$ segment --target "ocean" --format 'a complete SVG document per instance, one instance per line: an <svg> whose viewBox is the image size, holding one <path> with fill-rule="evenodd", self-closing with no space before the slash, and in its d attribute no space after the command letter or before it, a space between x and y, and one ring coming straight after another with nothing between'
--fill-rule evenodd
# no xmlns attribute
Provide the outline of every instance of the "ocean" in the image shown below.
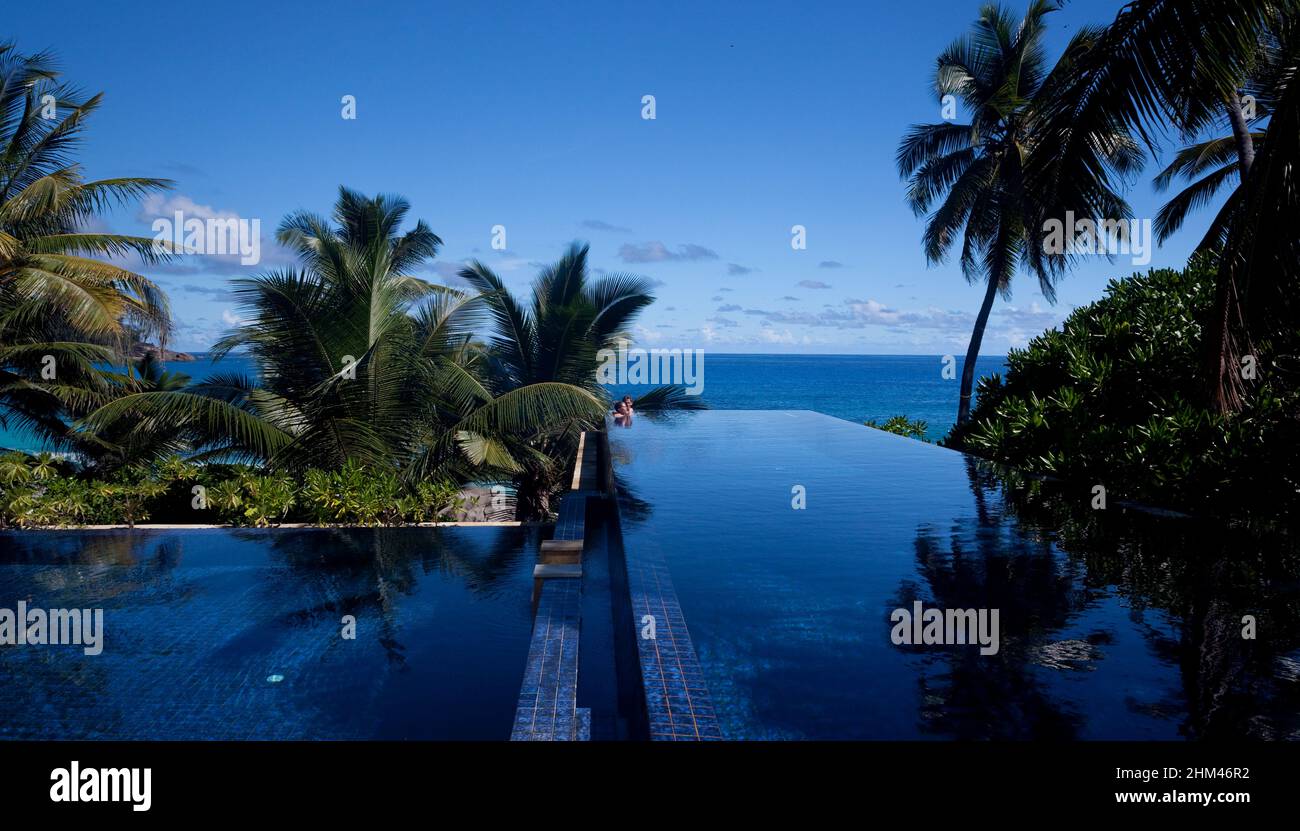
<svg viewBox="0 0 1300 831"><path fill-rule="evenodd" d="M857 423L900 415L928 423L927 437L933 441L943 437L955 421L962 358L957 358L956 378L944 378L941 356L839 355L745 355L705 353L703 364L702 398L714 409L776 410L781 409L811 410ZM196 353L196 362L170 362L167 369L186 374L198 382L217 372L255 373L250 358L235 354L213 363L205 353ZM41 449L35 438L12 425L0 428L0 448L34 451ZM977 361L977 375L1005 372L1005 358L987 355Z"/></svg>
<svg viewBox="0 0 1300 831"><path fill-rule="evenodd" d="M930 440L944 437L955 421L963 359L956 359L956 378L944 379L941 356L841 355L705 355L703 397L712 409L811 410L859 424L868 420L882 421L898 414L927 422ZM1005 357L986 356L976 361L977 376L1005 372Z"/></svg>

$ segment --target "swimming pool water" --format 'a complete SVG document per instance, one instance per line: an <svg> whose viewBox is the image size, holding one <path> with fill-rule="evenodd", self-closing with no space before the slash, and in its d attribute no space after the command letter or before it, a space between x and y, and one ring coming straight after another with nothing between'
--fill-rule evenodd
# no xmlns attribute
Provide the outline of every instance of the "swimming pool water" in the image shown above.
<svg viewBox="0 0 1300 831"><path fill-rule="evenodd" d="M1211 540L1185 520L1155 519L1113 506L1104 516L1061 521L1067 502L1087 504L1091 491L1008 498L995 472L968 456L811 412L707 411L659 423L641 418L629 429L612 430L612 452L619 481L624 549L630 559L643 552L665 558L726 738L735 739L1175 739L1192 736L1300 738L1300 590L1283 553ZM919 601L931 609L999 609L1000 651L984 657L976 646L911 646L892 643L890 613ZM1255 615L1264 634L1251 641L1241 636L1243 614ZM796 486L804 490L806 507L794 508Z"/></svg>
<svg viewBox="0 0 1300 831"><path fill-rule="evenodd" d="M12 610L21 599L31 608L104 608L103 654L89 657L77 646L0 646L0 739L508 739L529 642L531 571L539 542L537 529L510 527L456 528L0 532L0 606ZM345 614L356 618L355 640L343 638Z"/></svg>

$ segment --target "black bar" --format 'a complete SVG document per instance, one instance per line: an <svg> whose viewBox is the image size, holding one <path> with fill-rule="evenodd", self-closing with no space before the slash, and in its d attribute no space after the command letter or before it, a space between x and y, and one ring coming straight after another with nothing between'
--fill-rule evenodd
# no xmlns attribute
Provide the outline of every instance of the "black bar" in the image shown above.
<svg viewBox="0 0 1300 831"><path fill-rule="evenodd" d="M1139 744L721 743L684 745L644 743L511 744L291 742L281 743L0 743L0 804L5 812L53 817L182 818L334 818L418 810L477 824L518 812L535 822L544 817L579 816L615 802L635 816L673 815L698 798L742 813L779 806L845 808L862 817L892 808L929 814L952 809L1000 818L1060 816L1099 812L1160 817L1194 812L1217 821L1239 817L1242 810L1283 811L1294 804L1298 751L1289 745ZM79 768L150 768L150 807L147 812L134 811L129 803L51 802L51 772L77 761ZM1170 793L1248 794L1249 802L1119 804L1116 793ZM1177 768L1179 778L1117 778L1117 771L1162 771ZM1194 770L1237 772L1236 778L1188 778ZM598 812L611 821L608 806Z"/></svg>

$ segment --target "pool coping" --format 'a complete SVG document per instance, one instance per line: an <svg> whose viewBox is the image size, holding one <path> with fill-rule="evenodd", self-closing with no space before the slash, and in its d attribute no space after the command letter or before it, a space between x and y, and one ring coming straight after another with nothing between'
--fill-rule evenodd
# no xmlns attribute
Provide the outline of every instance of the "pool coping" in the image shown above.
<svg viewBox="0 0 1300 831"><path fill-rule="evenodd" d="M510 741L583 741L590 740L591 710L577 707L582 591L582 557L585 547L588 499L606 496L600 485L604 479L598 475L599 438L585 431L580 436L569 489L561 499L552 539L541 544L535 569L533 597L535 616Z"/></svg>
<svg viewBox="0 0 1300 831"><path fill-rule="evenodd" d="M630 551L625 546L624 555L627 565L634 624L639 627L636 639L651 741L712 741L723 739L709 690L674 587L668 567L661 555Z"/></svg>
<svg viewBox="0 0 1300 831"><path fill-rule="evenodd" d="M589 499L610 499L620 513L607 431L581 433L569 489L561 499L552 540L542 544L534 574L535 618L511 735L511 741L569 741L590 739L590 711L577 706L582 589L582 555L575 555L575 548L586 550ZM650 741L715 741L723 739L710 693L666 564L660 554L622 549L641 681L640 690Z"/></svg>
<svg viewBox="0 0 1300 831"><path fill-rule="evenodd" d="M626 568L643 695L650 739L654 741L719 741L723 738L710 693L665 560L661 553L640 551L623 544L623 557ZM607 476L613 481L612 461Z"/></svg>

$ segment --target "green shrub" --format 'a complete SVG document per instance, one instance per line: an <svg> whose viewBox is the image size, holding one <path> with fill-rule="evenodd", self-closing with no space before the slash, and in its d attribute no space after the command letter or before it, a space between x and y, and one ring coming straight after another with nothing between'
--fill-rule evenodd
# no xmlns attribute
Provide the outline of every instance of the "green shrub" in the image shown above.
<svg viewBox="0 0 1300 831"><path fill-rule="evenodd" d="M295 486L291 479L283 475L268 475L264 476L250 476L244 479L242 483L246 497L243 502L243 519L247 524L257 527L265 527L282 522L289 513L295 502Z"/></svg>
<svg viewBox="0 0 1300 831"><path fill-rule="evenodd" d="M306 473L303 495L317 522L376 525L398 520L397 500L399 491L399 482L394 472L370 470L350 460L341 469L333 471L311 470Z"/></svg>
<svg viewBox="0 0 1300 831"><path fill-rule="evenodd" d="M867 426L906 437L927 441L928 423L923 420L912 420L903 415L897 415L886 420L883 424L873 420L869 420L863 423Z"/></svg>
<svg viewBox="0 0 1300 831"><path fill-rule="evenodd" d="M160 515L167 521L200 523L215 520L236 525L267 527L289 521L368 525L425 522L442 518L455 506L460 489L452 483L423 481L408 485L392 470L375 470L350 462L337 471L309 470L300 484L285 473L266 472L242 465L199 465L174 457L151 465L122 468L109 479L92 479L63 472L64 463L52 457L10 453L0 457L0 524L24 527L105 524L134 525ZM194 485L202 485L204 500L195 500Z"/></svg>
<svg viewBox="0 0 1300 831"><path fill-rule="evenodd" d="M1075 310L1058 330L1050 330L1008 355L1006 379L993 375L980 380L976 406L967 425L953 430L944 443L1029 471L1105 486L1109 495L1182 510L1269 523L1300 511L1296 446L1300 446L1300 398L1295 377L1286 374L1283 356L1296 352L1297 333L1282 333L1255 344L1256 379L1248 382L1248 403L1243 412L1222 418L1203 406L1199 369L1202 321L1212 304L1216 266L1210 257L1197 257L1183 270L1154 270L1109 284L1102 300Z"/></svg>
<svg viewBox="0 0 1300 831"><path fill-rule="evenodd" d="M306 472L302 489L302 500L316 522L373 525L431 521L437 518L452 506L460 489L449 483L418 482L413 486L404 486L394 471L370 469L349 460L340 470L328 471L313 469Z"/></svg>

